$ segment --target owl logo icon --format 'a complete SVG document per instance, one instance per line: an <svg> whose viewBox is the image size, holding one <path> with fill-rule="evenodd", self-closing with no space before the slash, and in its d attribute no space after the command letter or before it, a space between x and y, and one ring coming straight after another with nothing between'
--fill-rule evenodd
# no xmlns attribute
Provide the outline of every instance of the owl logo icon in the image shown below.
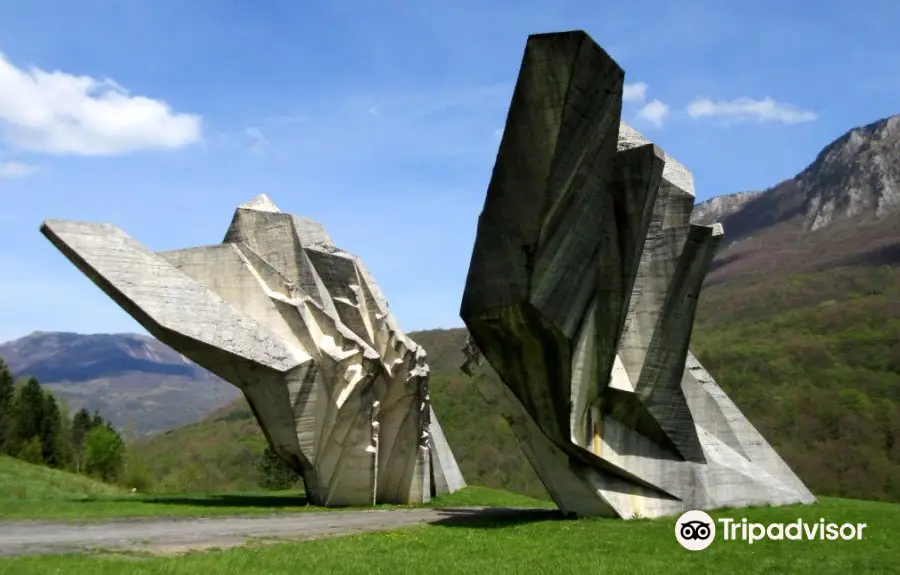
<svg viewBox="0 0 900 575"><path fill-rule="evenodd" d="M707 513L697 510L691 510L680 516L675 525L675 533L676 539L680 545L686 549L693 551L703 550L709 546L715 538L715 522Z"/></svg>

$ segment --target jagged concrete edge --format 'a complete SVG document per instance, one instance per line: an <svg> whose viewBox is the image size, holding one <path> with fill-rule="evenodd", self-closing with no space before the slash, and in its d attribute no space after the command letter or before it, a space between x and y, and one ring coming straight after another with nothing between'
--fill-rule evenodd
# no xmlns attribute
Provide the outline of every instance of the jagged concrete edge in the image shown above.
<svg viewBox="0 0 900 575"><path fill-rule="evenodd" d="M432 454L431 461L435 486L435 494L452 493L466 486L466 483L432 406L430 404L430 435L429 439Z"/></svg>
<svg viewBox="0 0 900 575"><path fill-rule="evenodd" d="M173 266L164 258L147 249L122 230L108 224L96 224L59 220L46 220L41 227L41 232L80 270L121 307L152 333L165 329L217 348L223 351L281 372L286 372L309 360L309 356L297 358L282 345L279 338L267 328L239 311ZM164 315L171 312L172 306L165 306L154 315L153 305L146 306L137 301L144 296L151 304L157 298L136 293L137 283L114 277L117 268L123 273L128 273L125 265L112 261L103 251L115 249L119 256L128 253L141 259L141 265L151 264L155 270L168 272L168 279L179 282L199 303L205 300L227 319L226 325L204 331L191 329L189 323ZM248 341L244 347L221 337L224 332L253 334L256 341ZM94 237L94 241L79 245L74 236ZM228 322L241 326L240 329L228 328ZM204 308L194 306L192 314Z"/></svg>

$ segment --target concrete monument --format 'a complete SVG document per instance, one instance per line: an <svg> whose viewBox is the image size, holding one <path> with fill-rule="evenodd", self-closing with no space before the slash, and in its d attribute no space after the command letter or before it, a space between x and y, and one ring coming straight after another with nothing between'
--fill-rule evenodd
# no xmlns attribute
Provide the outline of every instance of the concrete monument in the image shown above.
<svg viewBox="0 0 900 575"><path fill-rule="evenodd" d="M303 476L310 502L333 506L425 502L433 495L457 490L465 484L428 399L429 370L424 350L401 332L377 284L359 258L334 246L322 224L282 212L263 194L238 208L222 244L158 253L151 252L114 225L47 220L40 230L75 265L154 336L192 360L241 389L273 450Z"/></svg>
<svg viewBox="0 0 900 575"><path fill-rule="evenodd" d="M816 501L813 496L716 384L688 349L699 291L723 232L721 225L706 227L689 224L695 195L691 172L620 120L624 74L617 64L583 32L532 35L528 40L478 229L460 313L470 332L468 370L484 357L500 378L478 377L478 388L506 417L534 468L561 510L575 514L644 517L678 514L685 510Z"/></svg>

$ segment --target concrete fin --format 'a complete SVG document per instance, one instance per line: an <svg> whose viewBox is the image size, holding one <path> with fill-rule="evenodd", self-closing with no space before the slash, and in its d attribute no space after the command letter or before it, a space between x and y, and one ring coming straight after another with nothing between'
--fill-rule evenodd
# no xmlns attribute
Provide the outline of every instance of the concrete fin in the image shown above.
<svg viewBox="0 0 900 575"><path fill-rule="evenodd" d="M280 371L288 371L307 359L295 356L272 331L236 309L220 297L195 281L164 258L150 251L119 229L109 225L53 220L44 223L41 230L56 247L127 312L153 334L163 329L209 345L232 355Z"/></svg>
<svg viewBox="0 0 900 575"><path fill-rule="evenodd" d="M682 389L681 383L700 289L716 250L721 235L713 235L713 227L691 226L683 251L672 273L668 293L651 340L636 389L641 400L685 458L692 461L704 462L703 450L698 439L693 419Z"/></svg>
<svg viewBox="0 0 900 575"><path fill-rule="evenodd" d="M236 309L243 310L249 317L272 330L301 362L305 362L312 357L306 344L297 345L295 328L288 323L273 299L261 287L266 286L260 275L244 256L235 244L218 244L220 245L159 253L181 271L226 301Z"/></svg>
<svg viewBox="0 0 900 575"><path fill-rule="evenodd" d="M639 380L647 352L668 287L669 277L669 258L673 257L666 242L669 237L663 229L669 202L669 188L661 185L656 197L651 217L630 296L621 338L618 347L619 356L631 381L635 383Z"/></svg>
<svg viewBox="0 0 900 575"><path fill-rule="evenodd" d="M530 37L527 43L486 199L478 224L478 232L470 266L475 273L469 274L462 304L463 315L471 315L479 311L523 302L528 296L543 217L540 210L547 200L547 180L552 168L574 61L578 54L582 38L575 34L547 37Z"/></svg>
<svg viewBox="0 0 900 575"><path fill-rule="evenodd" d="M276 213L281 211L278 208L266 194L261 194L240 205L238 209L252 210Z"/></svg>
<svg viewBox="0 0 900 575"><path fill-rule="evenodd" d="M750 460L795 492L799 494L797 502L814 502L815 498L784 461L721 389L712 377L703 367L694 355L689 352L686 364L689 372L703 387L718 406L740 444L743 451Z"/></svg>
<svg viewBox="0 0 900 575"><path fill-rule="evenodd" d="M486 401L497 409L507 421L519 441L524 453L540 477L542 482L563 513L593 516L616 516L615 511L604 501L592 496L591 489L569 472L569 463L568 456L544 435L523 407L510 399L503 386L491 378L479 377L476 381L476 386Z"/></svg>
<svg viewBox="0 0 900 575"><path fill-rule="evenodd" d="M431 452L431 464L435 487L435 495L451 493L465 487L466 483L445 436L442 428L432 407L430 408L429 445Z"/></svg>
<svg viewBox="0 0 900 575"><path fill-rule="evenodd" d="M705 430L720 441L746 458L747 456L741 444L717 403L701 384L695 379L689 369L685 368L681 382L681 387L696 426ZM704 446L704 451L708 450Z"/></svg>
<svg viewBox="0 0 900 575"><path fill-rule="evenodd" d="M622 274L621 290L624 301L628 302L633 291L648 232L654 220L654 214L657 208L657 198L663 170L665 153L653 144L649 144L616 153L613 185L619 249L621 258L620 267ZM627 302L623 307L620 324L624 326L628 308Z"/></svg>
<svg viewBox="0 0 900 575"><path fill-rule="evenodd" d="M571 63L571 72L560 116L560 125L543 203L533 205L544 214L531 277L529 300L551 324L569 339L574 339L585 309L590 303L591 291L584 288L596 274L598 250L604 275L618 273L609 263L619 261L613 198L608 189L612 183L609 171L597 167L613 163L616 153L617 123L621 108L621 97L597 98L598 93L621 94L623 73L607 54L588 39L581 42L576 56Z"/></svg>
<svg viewBox="0 0 900 575"><path fill-rule="evenodd" d="M335 248L331 238L322 224L314 220L292 215L292 223L303 247L307 247L314 246Z"/></svg>

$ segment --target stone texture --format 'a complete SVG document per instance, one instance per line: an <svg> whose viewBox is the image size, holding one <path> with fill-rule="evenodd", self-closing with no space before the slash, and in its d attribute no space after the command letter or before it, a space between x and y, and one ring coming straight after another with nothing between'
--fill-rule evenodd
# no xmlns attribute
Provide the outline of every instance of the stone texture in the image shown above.
<svg viewBox="0 0 900 575"><path fill-rule="evenodd" d="M282 212L263 194L238 208L222 244L154 254L114 225L47 220L40 230L74 264L153 335L193 361L241 389L275 452L303 475L310 501L323 506L425 502L433 495L460 489L465 483L431 407L428 394L429 371L424 350L402 333L377 285L357 257L334 246L322 224Z"/></svg>
<svg viewBox="0 0 900 575"><path fill-rule="evenodd" d="M533 466L561 509L574 514L646 517L674 514L693 509L816 501L812 495L724 394L688 350L698 294L723 232L721 225L690 225L695 186L690 171L620 120L624 72L582 31L529 37L477 233L460 313L470 332L465 372L485 358L500 378L480 377L476 380L482 394L506 417Z"/></svg>

